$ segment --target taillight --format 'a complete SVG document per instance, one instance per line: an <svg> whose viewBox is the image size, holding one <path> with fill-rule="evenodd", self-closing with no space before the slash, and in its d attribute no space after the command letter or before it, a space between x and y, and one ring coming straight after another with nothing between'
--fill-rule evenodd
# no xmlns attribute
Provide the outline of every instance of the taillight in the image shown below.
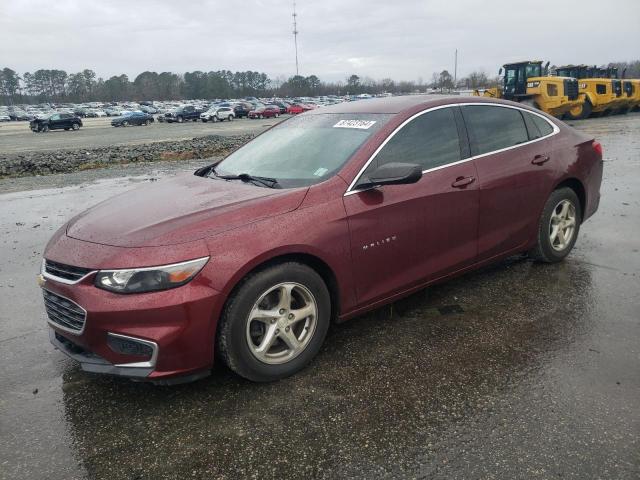
<svg viewBox="0 0 640 480"><path fill-rule="evenodd" d="M594 140L592 145L595 152L596 151L601 158L603 157L603 149L601 143L598 142Z"/></svg>

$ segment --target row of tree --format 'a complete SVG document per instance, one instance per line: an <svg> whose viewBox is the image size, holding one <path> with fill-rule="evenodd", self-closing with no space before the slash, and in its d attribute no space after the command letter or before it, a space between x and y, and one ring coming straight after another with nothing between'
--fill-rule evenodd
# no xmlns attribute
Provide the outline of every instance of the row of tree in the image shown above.
<svg viewBox="0 0 640 480"><path fill-rule="evenodd" d="M177 74L170 72L161 73L146 71L140 74L132 81L125 75L113 76L107 79L97 78L95 72L89 69L69 74L63 70L51 69L42 69L20 75L10 68L4 68L0 73L0 104L55 102L72 102L141 100L163 100L237 98L249 96L314 96L334 94L340 95L423 92L430 88L445 90L453 88L452 76L446 71L434 75L431 83L406 81L396 81L390 78L379 80L351 75L343 81L323 82L317 75L269 78L265 73L252 71L236 72L225 70L204 72L198 71ZM491 83L484 72L470 74L468 84L473 88L487 86Z"/></svg>
<svg viewBox="0 0 640 480"><path fill-rule="evenodd" d="M0 72L0 104L52 102L72 102L141 100L163 100L237 98L249 96L313 96L333 94L341 95L423 92L433 88L443 91L459 88L473 89L495 86L499 77L490 77L484 72L474 72L454 82L452 75L446 70L433 74L430 82L396 81L390 78L379 80L351 75L342 82L323 82L317 75L270 78L264 73L252 71L234 72L223 70L205 72L197 71L180 74L169 72L142 72L132 81L124 74L105 79L97 77L94 71L89 69L69 74L63 70L51 69L41 69L20 75L6 66ZM610 63L609 66L617 66L620 72L626 69L626 78L640 78L640 61Z"/></svg>

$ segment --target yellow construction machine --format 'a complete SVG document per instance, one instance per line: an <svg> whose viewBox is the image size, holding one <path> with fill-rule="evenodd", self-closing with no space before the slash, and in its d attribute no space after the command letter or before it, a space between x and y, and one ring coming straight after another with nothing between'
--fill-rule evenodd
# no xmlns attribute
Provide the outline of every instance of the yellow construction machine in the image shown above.
<svg viewBox="0 0 640 480"><path fill-rule="evenodd" d="M584 100L579 98L578 83L575 78L555 76L548 76L548 68L549 62L543 67L541 61L525 61L506 64L499 71L501 76L504 68L503 82L501 86L484 90L481 94L479 90L474 91L473 95L507 99L529 105L539 109L555 117L562 118L567 112L581 104Z"/></svg>
<svg viewBox="0 0 640 480"><path fill-rule="evenodd" d="M584 65L567 65L556 68L556 74L560 76L570 75L578 79L580 98L583 100L581 104L574 107L567 112L567 117L573 120L582 119L591 116L602 116L628 110L632 102L622 96L622 81L617 79L618 73L617 68L601 68Z"/></svg>

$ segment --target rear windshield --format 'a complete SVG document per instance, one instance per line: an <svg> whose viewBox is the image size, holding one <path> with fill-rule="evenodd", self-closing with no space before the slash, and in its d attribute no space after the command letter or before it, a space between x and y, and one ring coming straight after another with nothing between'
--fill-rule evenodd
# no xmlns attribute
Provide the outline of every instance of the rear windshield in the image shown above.
<svg viewBox="0 0 640 480"><path fill-rule="evenodd" d="M254 176L273 178L284 188L288 188L311 185L326 180L337 172L366 140L381 128L393 116L389 114L317 114L294 117L278 125L237 150L216 166L217 175L239 175L244 173Z"/></svg>

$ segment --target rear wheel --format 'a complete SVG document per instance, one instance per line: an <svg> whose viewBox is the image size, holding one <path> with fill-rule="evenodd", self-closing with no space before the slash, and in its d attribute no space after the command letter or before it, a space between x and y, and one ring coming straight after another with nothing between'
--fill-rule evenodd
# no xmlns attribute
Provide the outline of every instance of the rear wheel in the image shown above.
<svg viewBox="0 0 640 480"><path fill-rule="evenodd" d="M249 380L262 382L278 380L293 374L302 369L318 352L324 340L330 322L331 304L329 292L321 277L312 269L303 264L289 262L264 269L247 277L231 297L226 306L220 322L217 340L217 352L230 369Z"/></svg>
<svg viewBox="0 0 640 480"><path fill-rule="evenodd" d="M549 263L554 263L563 260L570 252L575 244L578 235L582 217L581 205L574 190L564 187L554 191L550 196L545 205L539 221L537 244L529 253L532 258L538 261Z"/></svg>
<svg viewBox="0 0 640 480"><path fill-rule="evenodd" d="M232 121L233 119L233 115L229 115L227 119L228 121Z"/></svg>
<svg viewBox="0 0 640 480"><path fill-rule="evenodd" d="M147 126L151 125L150 124L150 120L148 119L147 119L144 121L144 125Z"/></svg>
<svg viewBox="0 0 640 480"><path fill-rule="evenodd" d="M72 130L76 131L79 130L80 126L78 123L73 123L72 126Z"/></svg>
<svg viewBox="0 0 640 480"><path fill-rule="evenodd" d="M592 106L590 100L586 100L581 104L576 106L569 110L566 115L568 119L575 120L579 120L588 118L592 112Z"/></svg>

